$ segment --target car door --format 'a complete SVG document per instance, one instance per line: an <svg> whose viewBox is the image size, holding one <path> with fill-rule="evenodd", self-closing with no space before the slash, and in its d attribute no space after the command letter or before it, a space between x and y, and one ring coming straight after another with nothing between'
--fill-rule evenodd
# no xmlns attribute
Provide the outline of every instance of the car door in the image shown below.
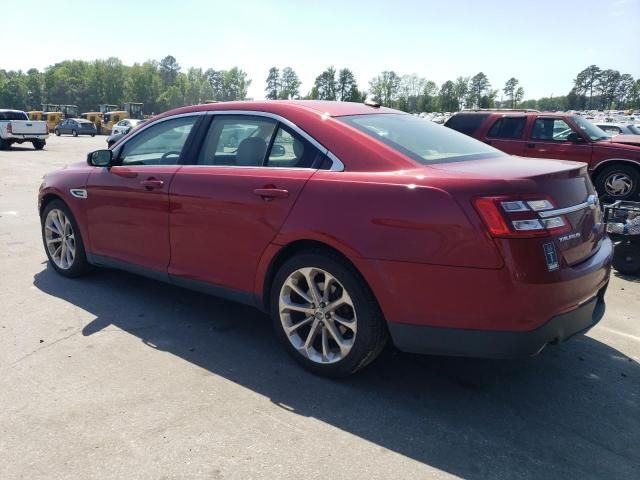
<svg viewBox="0 0 640 480"><path fill-rule="evenodd" d="M58 127L58 131L62 134L66 134L69 133L67 128L68 124L68 120L63 120Z"/></svg>
<svg viewBox="0 0 640 480"><path fill-rule="evenodd" d="M589 163L591 159L591 154L592 148L590 143L581 132L571 126L562 118L554 117L538 116L534 120L530 130L529 139L524 150L524 155L530 157L558 159L569 160ZM570 134L575 133L580 142L570 141Z"/></svg>
<svg viewBox="0 0 640 480"><path fill-rule="evenodd" d="M485 143L493 146L506 153L513 155L522 155L525 147L526 140L524 137L524 132L526 124L526 117L523 115L516 116L512 115L504 115L495 119L493 124L488 129L484 139Z"/></svg>
<svg viewBox="0 0 640 480"><path fill-rule="evenodd" d="M176 176L170 188L171 213L170 222L171 262L169 268L172 282L193 286L211 284L233 292L252 292L258 263L263 252L279 231L303 187L313 173L322 156L321 147L293 129L265 116L218 114L210 123L195 165L184 166Z"/></svg>
<svg viewBox="0 0 640 480"><path fill-rule="evenodd" d="M87 183L87 221L92 254L103 257L99 263L116 261L141 267L148 271L165 275L170 256L168 227L169 215L169 188L176 172L191 154L190 137L194 134L197 122L203 115L189 115L160 120L130 138L114 151L115 165L109 168L96 168L90 173Z"/></svg>

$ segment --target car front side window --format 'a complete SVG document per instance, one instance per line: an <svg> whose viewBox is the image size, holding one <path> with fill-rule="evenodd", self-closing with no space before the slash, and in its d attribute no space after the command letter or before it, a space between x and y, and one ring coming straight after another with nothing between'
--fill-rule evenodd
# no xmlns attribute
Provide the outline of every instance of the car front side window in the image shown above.
<svg viewBox="0 0 640 480"><path fill-rule="evenodd" d="M194 116L187 116L163 121L151 126L132 138L123 145L119 158L121 165L173 165L181 163L181 155L187 140L198 117Z"/></svg>
<svg viewBox="0 0 640 480"><path fill-rule="evenodd" d="M548 118L539 118L535 120L532 132L531 138L536 140L557 141L567 141L568 137L574 130L564 121L560 119Z"/></svg>

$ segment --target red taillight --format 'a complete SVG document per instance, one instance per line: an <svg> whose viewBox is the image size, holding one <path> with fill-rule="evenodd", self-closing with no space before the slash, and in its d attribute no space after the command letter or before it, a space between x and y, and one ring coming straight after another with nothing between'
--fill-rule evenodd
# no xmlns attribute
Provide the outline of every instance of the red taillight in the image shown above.
<svg viewBox="0 0 640 480"><path fill-rule="evenodd" d="M489 232L493 237L514 238L525 238L554 235L567 232L571 228L567 219L563 215L551 216L553 217L539 215L539 212L549 211L555 208L551 200L542 196L527 198L515 198L500 196L498 197L482 197L474 200L474 204Z"/></svg>

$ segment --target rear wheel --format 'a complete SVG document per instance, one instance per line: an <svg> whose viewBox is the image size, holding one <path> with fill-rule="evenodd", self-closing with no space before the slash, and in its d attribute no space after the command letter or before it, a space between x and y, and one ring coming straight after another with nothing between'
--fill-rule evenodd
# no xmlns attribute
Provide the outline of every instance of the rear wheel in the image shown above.
<svg viewBox="0 0 640 480"><path fill-rule="evenodd" d="M59 130L57 129L55 129L54 132L56 136L60 136L61 134Z"/></svg>
<svg viewBox="0 0 640 480"><path fill-rule="evenodd" d="M595 187L599 194L607 199L614 200L628 200L634 198L640 190L640 170L634 166L622 164L617 164L603 169L598 175L595 180Z"/></svg>
<svg viewBox="0 0 640 480"><path fill-rule="evenodd" d="M90 268L86 258L84 246L78 226L68 207L60 200L52 200L45 208L41 217L41 226L43 242L47 256L52 267L63 276L75 277L85 274Z"/></svg>
<svg viewBox="0 0 640 480"><path fill-rule="evenodd" d="M32 142L34 149L38 150L42 150L45 146L46 145L46 141L42 140L36 140Z"/></svg>
<svg viewBox="0 0 640 480"><path fill-rule="evenodd" d="M72 134L75 138L76 137L78 136L78 132L76 130L72 130Z"/></svg>
<svg viewBox="0 0 640 480"><path fill-rule="evenodd" d="M285 347L295 360L311 372L328 377L342 377L352 374L374 360L382 350L387 340L387 332L385 322L374 296L360 274L338 256L330 252L313 251L294 256L285 262L275 276L270 297L271 312L274 328Z"/></svg>
<svg viewBox="0 0 640 480"><path fill-rule="evenodd" d="M8 140L0 139L0 150L5 150L9 149L10 144Z"/></svg>

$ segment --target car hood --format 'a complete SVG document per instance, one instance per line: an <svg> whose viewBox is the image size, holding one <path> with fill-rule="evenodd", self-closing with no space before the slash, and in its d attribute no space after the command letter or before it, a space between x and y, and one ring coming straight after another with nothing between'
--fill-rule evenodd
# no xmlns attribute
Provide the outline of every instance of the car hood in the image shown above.
<svg viewBox="0 0 640 480"><path fill-rule="evenodd" d="M624 147L629 145L636 146L640 147L640 135L634 135L628 134L630 135L618 135L604 142L611 144L615 146L619 146Z"/></svg>

